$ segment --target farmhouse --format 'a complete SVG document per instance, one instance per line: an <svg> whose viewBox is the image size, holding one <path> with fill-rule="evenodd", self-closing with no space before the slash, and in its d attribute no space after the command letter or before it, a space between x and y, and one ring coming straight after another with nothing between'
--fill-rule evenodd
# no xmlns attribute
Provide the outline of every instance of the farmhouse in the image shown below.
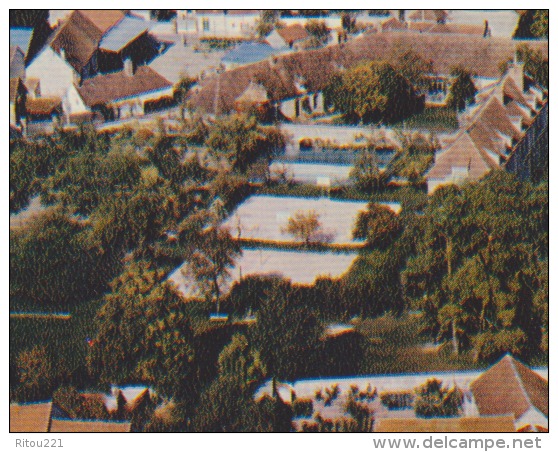
<svg viewBox="0 0 558 452"><path fill-rule="evenodd" d="M480 90L477 95L477 102L462 114L459 119L461 126L457 134L448 141L435 157L435 163L426 175L429 193L444 184L478 180L492 170L509 165L509 170L530 179L535 179L544 169L545 158L530 158L534 153L533 144L542 140L548 140L548 120L547 93L524 73L524 64L515 62L510 64L507 72L496 82ZM544 145L534 151L543 152ZM530 145L526 147L525 140L529 140ZM524 174L526 166L529 174Z"/></svg>
<svg viewBox="0 0 558 452"><path fill-rule="evenodd" d="M98 112L106 119L120 119L144 115L149 104L166 98L172 101L173 87L170 82L147 66L139 66L135 72L132 68L132 62L128 59L125 70L109 74L101 75L85 80L79 87L72 86L63 98L64 109L67 119L71 115L89 112Z"/></svg>
<svg viewBox="0 0 558 452"><path fill-rule="evenodd" d="M300 50L302 45L310 36L306 29L302 25L297 23L273 30L265 39L267 43L268 43L275 49L283 51L294 50Z"/></svg>

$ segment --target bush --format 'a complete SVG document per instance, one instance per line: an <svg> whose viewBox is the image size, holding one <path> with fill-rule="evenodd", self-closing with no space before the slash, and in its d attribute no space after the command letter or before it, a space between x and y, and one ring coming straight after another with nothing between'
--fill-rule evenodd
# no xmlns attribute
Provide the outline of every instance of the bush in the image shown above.
<svg viewBox="0 0 558 452"><path fill-rule="evenodd" d="M312 150L313 146L313 140L310 138L305 138L307 137L300 139L299 143L299 147L301 151L307 151Z"/></svg>
<svg viewBox="0 0 558 452"><path fill-rule="evenodd" d="M390 410L399 409L411 408L413 405L414 398L413 394L409 391L402 391L400 392L385 392L380 394L380 398L383 405L390 409Z"/></svg>
<svg viewBox="0 0 558 452"><path fill-rule="evenodd" d="M293 409L294 417L311 417L313 413L313 403L311 399L296 399L293 404Z"/></svg>
<svg viewBox="0 0 558 452"><path fill-rule="evenodd" d="M152 112L170 108L176 104L176 100L170 96L163 96L153 100L149 100L144 103L144 111L146 114Z"/></svg>

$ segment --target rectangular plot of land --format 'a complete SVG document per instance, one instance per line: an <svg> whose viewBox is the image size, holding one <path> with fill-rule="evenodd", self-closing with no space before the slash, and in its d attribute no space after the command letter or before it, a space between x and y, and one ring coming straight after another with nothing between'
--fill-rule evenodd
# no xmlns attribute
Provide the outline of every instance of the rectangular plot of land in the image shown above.
<svg viewBox="0 0 558 452"><path fill-rule="evenodd" d="M319 215L319 219L322 229L320 236L323 242L342 245L359 244L363 242L353 239L352 233L358 213L366 210L367 202L361 201L343 201L326 198L308 198L262 195L249 197L227 220L224 225L229 228L233 237L243 239L288 243L298 241L285 230L289 220L296 212L308 212L313 210Z"/></svg>
<svg viewBox="0 0 558 452"><path fill-rule="evenodd" d="M347 272L357 257L358 253L343 253L287 250L261 249L244 249L241 256L230 273L231 277L225 287L220 287L222 294L227 294L234 282L251 275L276 276L288 279L294 283L308 285L313 284L317 277L323 277L338 278ZM185 263L170 274L168 280L172 282L184 297L191 298L199 295L198 286L189 274Z"/></svg>

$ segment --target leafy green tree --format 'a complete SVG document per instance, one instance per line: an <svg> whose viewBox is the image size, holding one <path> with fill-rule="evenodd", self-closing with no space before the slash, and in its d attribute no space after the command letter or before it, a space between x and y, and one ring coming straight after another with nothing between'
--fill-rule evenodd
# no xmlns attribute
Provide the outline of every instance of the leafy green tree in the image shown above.
<svg viewBox="0 0 558 452"><path fill-rule="evenodd" d="M371 62L357 65L332 78L329 85L325 90L325 95L337 111L345 115L347 120L351 121L368 123L381 121L387 123L397 122L422 109L422 103L411 84L397 71L390 64L383 62Z"/></svg>
<svg viewBox="0 0 558 452"><path fill-rule="evenodd" d="M154 386L159 394L169 397L176 396L181 397L188 388L188 380L194 353L192 345L193 337L182 299L165 283L161 284L162 273L153 269L148 261L140 261L129 264L122 273L112 284L112 291L104 297L104 303L98 313L96 321L98 330L88 357L88 365L91 373L99 377L102 382L117 382L140 381Z"/></svg>
<svg viewBox="0 0 558 452"><path fill-rule="evenodd" d="M179 216L177 197L170 188L165 180L159 176L157 169L151 166L142 170L140 183L131 191L118 192L104 199L91 215L91 240L104 250L126 252L137 249L140 254L150 251L155 241L161 237L164 232L175 224Z"/></svg>
<svg viewBox="0 0 558 452"><path fill-rule="evenodd" d="M235 260L241 253L239 246L232 238L230 234L227 230L214 226L209 226L197 237L197 243L189 256L187 256L188 266L187 270L189 274L197 283L198 293L208 301L213 301L216 305L217 313L220 309L221 293L231 279L231 271L234 267Z"/></svg>
<svg viewBox="0 0 558 452"><path fill-rule="evenodd" d="M407 293L423 311L427 330L440 341L451 340L456 353L472 349L475 358L488 361L507 351L524 356L532 356L540 351L545 335L547 284L543 275L547 257L547 199L545 183L536 188L504 172L495 172L479 182L462 187L446 187L432 194L419 222L422 236L412 251L403 275Z"/></svg>
<svg viewBox="0 0 558 452"><path fill-rule="evenodd" d="M414 88L422 92L426 92L429 85L428 75L434 73L433 62L425 60L421 55L410 48L400 48L396 50L397 54L395 59L394 68L405 78L411 83Z"/></svg>
<svg viewBox="0 0 558 452"><path fill-rule="evenodd" d="M286 227L282 229L282 231L294 236L297 240L301 240L307 245L316 240L322 231L322 227L319 214L314 209L306 212L300 211L295 212L288 220Z"/></svg>
<svg viewBox="0 0 558 452"><path fill-rule="evenodd" d="M355 164L350 173L350 177L361 191L368 192L378 191L383 188L387 181L386 175L382 170L379 165L378 159L375 148L371 147L360 151L355 161Z"/></svg>
<svg viewBox="0 0 558 452"><path fill-rule="evenodd" d="M521 12L518 23L513 36L514 39L532 39L538 37L548 37L548 10L534 10L528 9Z"/></svg>
<svg viewBox="0 0 558 452"><path fill-rule="evenodd" d="M125 193L133 189L140 179L141 170L139 159L133 151L122 151L115 149L105 154L103 151L95 152L84 150L69 158L63 168L55 173L46 183L50 192L56 193L56 197L64 205L74 208L77 214L88 215L106 198L115 193Z"/></svg>
<svg viewBox="0 0 558 452"><path fill-rule="evenodd" d="M310 20L306 23L305 27L308 32L311 36L311 47L320 47L326 44L329 39L330 31L324 21Z"/></svg>
<svg viewBox="0 0 558 452"><path fill-rule="evenodd" d="M531 32L535 37L544 38L548 39L549 31L548 17L549 18L548 10L536 10L533 19L533 23L530 28Z"/></svg>
<svg viewBox="0 0 558 452"><path fill-rule="evenodd" d="M237 378L240 384L249 387L254 383L260 381L266 375L266 370L261 360L258 352L253 350L250 346L249 338L242 334L238 333L233 336L231 341L222 351L219 356L218 362L219 368L219 376L227 378Z"/></svg>
<svg viewBox="0 0 558 452"><path fill-rule="evenodd" d="M541 50L532 48L523 43L516 48L518 60L525 64L525 70L528 74L532 75L539 84L545 88L549 88L549 64L548 57L544 56Z"/></svg>
<svg viewBox="0 0 558 452"><path fill-rule="evenodd" d="M424 175L433 163L435 154L440 148L440 143L434 135L425 135L417 132L413 133L398 132L397 136L400 146L398 153L387 169L390 174L407 179L410 183L419 184L424 183Z"/></svg>
<svg viewBox="0 0 558 452"><path fill-rule="evenodd" d="M473 74L467 69L461 66L459 66L452 68L450 74L453 78L453 81L451 85L447 103L448 107L462 111L470 104L474 103L475 97L477 91L472 78Z"/></svg>
<svg viewBox="0 0 558 452"><path fill-rule="evenodd" d="M290 431L292 415L291 409L278 399L265 398L259 403L254 402L252 392L248 391L233 378L218 378L202 393L194 415L192 419L192 430L196 432L257 432Z"/></svg>
<svg viewBox="0 0 558 452"><path fill-rule="evenodd" d="M371 202L365 212L359 212L353 232L354 239L366 240L369 247L376 247L382 249L389 247L402 231L403 227L399 218L389 207L376 204Z"/></svg>
<svg viewBox="0 0 558 452"><path fill-rule="evenodd" d="M421 386L415 390L417 395L415 402L415 412L418 417L426 418L439 417L457 416L462 412L463 395L459 388L455 386L452 388L443 387L441 381L436 379L429 379Z"/></svg>
<svg viewBox="0 0 558 452"><path fill-rule="evenodd" d="M110 278L112 270L107 266L99 249L86 241L86 226L59 210L42 213L26 226L10 231L10 296L25 302L31 302L45 309L53 308L66 309L74 303L81 302L101 293L104 289L106 278Z"/></svg>
<svg viewBox="0 0 558 452"><path fill-rule="evenodd" d="M215 157L225 157L235 171L245 174L250 165L260 159L268 160L278 150L284 146L284 140L278 131L258 125L257 120L254 116L238 115L238 114L217 120L211 127L206 143Z"/></svg>
<svg viewBox="0 0 558 452"><path fill-rule="evenodd" d="M318 346L322 328L314 313L302 304L298 304L294 298L294 290L288 283L280 283L273 288L264 301L257 314L257 319L254 329L250 331L254 346L260 353L261 358L268 372L274 379L287 380L293 380L300 377L304 372L309 363L310 358Z"/></svg>
<svg viewBox="0 0 558 452"><path fill-rule="evenodd" d="M36 346L20 353L17 359L17 366L20 384L17 389L16 396L20 401L36 401L50 398L56 383L56 375L49 354L44 346Z"/></svg>

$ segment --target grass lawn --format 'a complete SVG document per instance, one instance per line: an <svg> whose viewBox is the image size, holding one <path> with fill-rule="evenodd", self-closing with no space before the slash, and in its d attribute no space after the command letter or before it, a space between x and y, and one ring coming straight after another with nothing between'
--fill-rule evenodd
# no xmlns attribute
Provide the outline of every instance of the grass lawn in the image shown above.
<svg viewBox="0 0 558 452"><path fill-rule="evenodd" d="M470 354L454 359L450 347L444 346L437 350L424 346L432 340L420 334L420 314L405 314L398 318L386 313L386 315L373 319L365 319L357 324L356 328L368 341L360 372L362 374L392 374L459 370L466 370L485 367L485 363L474 363Z"/></svg>
<svg viewBox="0 0 558 452"><path fill-rule="evenodd" d="M457 113L452 109L441 107L426 107L423 112L412 116L409 118L399 123L394 125L394 127L401 127L405 129L426 130L424 131L443 133L450 133L456 131L458 128Z"/></svg>

